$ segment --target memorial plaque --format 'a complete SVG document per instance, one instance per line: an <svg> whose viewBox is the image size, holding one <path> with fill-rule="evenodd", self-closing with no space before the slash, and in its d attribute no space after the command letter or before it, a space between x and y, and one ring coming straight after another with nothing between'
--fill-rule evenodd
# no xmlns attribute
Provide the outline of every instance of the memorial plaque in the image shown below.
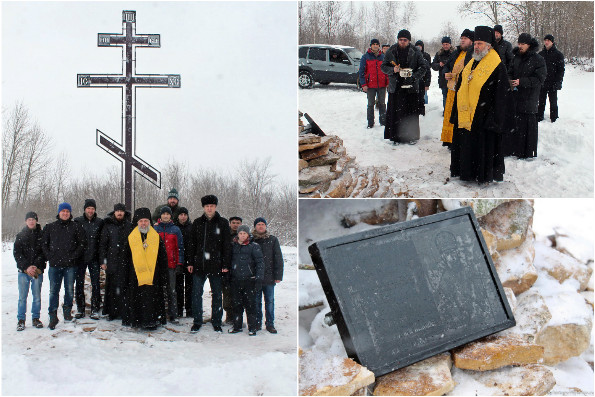
<svg viewBox="0 0 595 397"><path fill-rule="evenodd" d="M515 325L514 318L476 219L470 206L459 209L337 238L317 242L308 248L331 309L332 318L337 325L348 356L365 366L379 376Z"/></svg>

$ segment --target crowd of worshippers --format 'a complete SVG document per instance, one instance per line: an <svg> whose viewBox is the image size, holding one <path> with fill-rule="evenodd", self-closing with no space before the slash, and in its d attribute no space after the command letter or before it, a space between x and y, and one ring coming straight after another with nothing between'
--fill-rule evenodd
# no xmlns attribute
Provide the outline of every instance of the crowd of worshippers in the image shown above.
<svg viewBox="0 0 595 397"><path fill-rule="evenodd" d="M367 95L367 128L373 128L375 120L375 104L378 108L380 125L384 126L384 138L395 143L416 144L420 137L419 115L425 115L425 106L428 102L427 92L431 82L431 69L439 73L438 84L442 92L443 120L441 140L451 153L450 177L458 177L462 180L483 183L502 181L505 170L504 161L505 156L515 156L520 159L532 160L537 156L538 122L544 120L546 100L549 96L550 121L555 122L558 117L557 91L561 90L564 73L564 56L556 47L553 34L544 36L544 46L540 53L538 41L527 33L520 34L517 41L518 46L513 49L511 43L504 39L502 25L490 26L477 26L473 31L466 29L462 32L458 46L453 48L450 37L442 37L442 47L432 59L424 50L424 44L421 40L412 45L411 33L407 30L401 30L394 45L384 45L381 52L379 40L372 38L369 49L360 61L359 77L361 86ZM385 106L385 95L388 86L388 102Z"/></svg>
<svg viewBox="0 0 595 397"><path fill-rule="evenodd" d="M265 327L269 333L277 333L274 322L274 288L283 279L283 258L278 238L269 233L266 219L262 217L254 219L252 232L239 216L233 216L228 220L217 212L218 198L211 194L201 198L203 213L192 222L187 209L179 205L179 192L174 188L169 193L167 204L157 206L153 213L147 208L137 208L132 215L123 203L116 204L104 220L98 217L95 199L85 199L82 215L73 219L71 204L64 202L58 206L57 220L46 225L42 231L36 212L27 212L25 226L16 238L13 251L18 270L18 332L25 329L28 293L31 287L33 301L31 307L32 327L44 328L40 320L42 283L47 261L50 286L48 327L53 330L59 322L58 314L60 290L64 287L63 322L73 321L73 300L76 304L75 319L86 317L85 282L87 268L91 282L90 319L122 320L122 325L152 330L169 323L177 325L184 314L194 320L190 332L198 332L203 324L203 289L208 278L211 291L211 323L215 332L223 332L222 323L230 325L229 333L242 333L245 310L249 335L254 336L262 327L262 301L264 296ZM100 289L100 270L105 271L105 291L103 300ZM223 322L223 310L227 314Z"/></svg>

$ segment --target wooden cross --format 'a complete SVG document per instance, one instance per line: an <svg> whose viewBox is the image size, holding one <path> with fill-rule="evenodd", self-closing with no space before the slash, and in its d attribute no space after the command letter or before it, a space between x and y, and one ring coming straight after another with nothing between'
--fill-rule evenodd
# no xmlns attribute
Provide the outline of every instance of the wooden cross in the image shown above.
<svg viewBox="0 0 595 397"><path fill-rule="evenodd" d="M121 74L77 74L77 87L89 87L118 88L122 89L122 128L124 139L123 145L112 139L97 129L97 145L122 163L122 178L126 209L134 210L133 202L135 186L134 179L136 174L140 175L159 188L161 188L161 176L160 172L136 155L136 87L179 88L181 80L180 75L156 75L136 74L136 47L160 48L160 34L136 34L136 11L126 11L122 12L122 34L112 34L98 33L98 47L122 47L123 60Z"/></svg>

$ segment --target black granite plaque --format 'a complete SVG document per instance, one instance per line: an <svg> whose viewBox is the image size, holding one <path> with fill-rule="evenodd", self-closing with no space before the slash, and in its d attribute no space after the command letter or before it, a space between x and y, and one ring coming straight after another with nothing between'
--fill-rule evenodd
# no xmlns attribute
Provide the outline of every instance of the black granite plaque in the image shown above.
<svg viewBox="0 0 595 397"><path fill-rule="evenodd" d="M337 238L317 242L308 248L348 355L379 376L456 347L515 325L515 321L478 224L471 207L459 209Z"/></svg>

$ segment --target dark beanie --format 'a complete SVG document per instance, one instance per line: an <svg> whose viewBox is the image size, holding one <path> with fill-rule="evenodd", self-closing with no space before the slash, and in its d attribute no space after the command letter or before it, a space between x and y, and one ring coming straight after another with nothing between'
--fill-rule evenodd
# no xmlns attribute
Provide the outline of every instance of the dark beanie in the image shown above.
<svg viewBox="0 0 595 397"><path fill-rule="evenodd" d="M248 226L246 225L242 225L238 227L238 233L242 232L246 232L246 233L250 234L250 230Z"/></svg>
<svg viewBox="0 0 595 397"><path fill-rule="evenodd" d="M526 33L521 33L518 38L518 41L516 42L523 44L530 44L532 38L530 34Z"/></svg>
<svg viewBox="0 0 595 397"><path fill-rule="evenodd" d="M472 41L474 41L474 32L468 29L465 29L461 35L461 37L466 37L470 39Z"/></svg>
<svg viewBox="0 0 595 397"><path fill-rule="evenodd" d="M550 34L547 34L544 38L544 40L549 40L553 42L554 42L554 36Z"/></svg>
<svg viewBox="0 0 595 397"><path fill-rule="evenodd" d="M243 221L241 217L235 216L233 216L229 218L230 223L233 220L239 220L241 222Z"/></svg>
<svg viewBox="0 0 595 397"><path fill-rule="evenodd" d="M424 48L424 44L422 40L418 40L415 44L415 46L421 46L422 48L422 52Z"/></svg>
<svg viewBox="0 0 595 397"><path fill-rule="evenodd" d="M263 217L259 217L254 220L254 226L260 222L263 222L266 226L267 224L267 222L265 218Z"/></svg>
<svg viewBox="0 0 595 397"><path fill-rule="evenodd" d="M160 215L161 215L166 212L170 214L171 215L172 215L172 211L170 207L168 206L163 206L160 211Z"/></svg>
<svg viewBox="0 0 595 397"><path fill-rule="evenodd" d="M502 36L503 34L503 29L501 25L495 25L493 29L496 33L496 31L500 33Z"/></svg>
<svg viewBox="0 0 595 397"><path fill-rule="evenodd" d="M126 212L126 208L125 204L121 203L118 203L114 205L114 212L117 211L122 211Z"/></svg>
<svg viewBox="0 0 595 397"><path fill-rule="evenodd" d="M411 40L411 35L409 31L405 29L403 29L398 32L397 39L403 38L407 38L410 42Z"/></svg>
<svg viewBox="0 0 595 397"><path fill-rule="evenodd" d="M84 210L88 207L92 207L96 209L96 203L94 199L86 199L84 203L84 207L83 210Z"/></svg>
<svg viewBox="0 0 595 397"><path fill-rule="evenodd" d="M474 30L474 36L475 40L473 41L482 41L486 42L490 44L493 44L494 40L494 35L493 30L491 27L487 26L476 26Z"/></svg>
<svg viewBox="0 0 595 397"><path fill-rule="evenodd" d="M137 224L140 219L147 219L151 220L151 212L149 208L143 207L135 210L133 219L132 224Z"/></svg>
<svg viewBox="0 0 595 397"><path fill-rule="evenodd" d="M444 36L441 41L442 44L447 43L451 44L451 40L450 37L446 36Z"/></svg>
<svg viewBox="0 0 595 397"><path fill-rule="evenodd" d="M33 218L37 221L38 221L38 217L36 213L32 211L28 212L27 212L25 216L25 220L30 219L28 218Z"/></svg>
<svg viewBox="0 0 595 397"><path fill-rule="evenodd" d="M178 214L184 214L189 215L189 212L187 208L185 207L180 207L178 211Z"/></svg>
<svg viewBox="0 0 595 397"><path fill-rule="evenodd" d="M376 44L380 45L380 43L378 39L373 38L372 40L371 38L370 46L374 44Z"/></svg>
<svg viewBox="0 0 595 397"><path fill-rule="evenodd" d="M203 207L210 204L218 205L218 198L214 195L206 195L201 198L201 203Z"/></svg>
<svg viewBox="0 0 595 397"><path fill-rule="evenodd" d="M179 195L177 189L173 188L172 188L168 194L168 199L172 197L177 199L178 201L179 199Z"/></svg>

